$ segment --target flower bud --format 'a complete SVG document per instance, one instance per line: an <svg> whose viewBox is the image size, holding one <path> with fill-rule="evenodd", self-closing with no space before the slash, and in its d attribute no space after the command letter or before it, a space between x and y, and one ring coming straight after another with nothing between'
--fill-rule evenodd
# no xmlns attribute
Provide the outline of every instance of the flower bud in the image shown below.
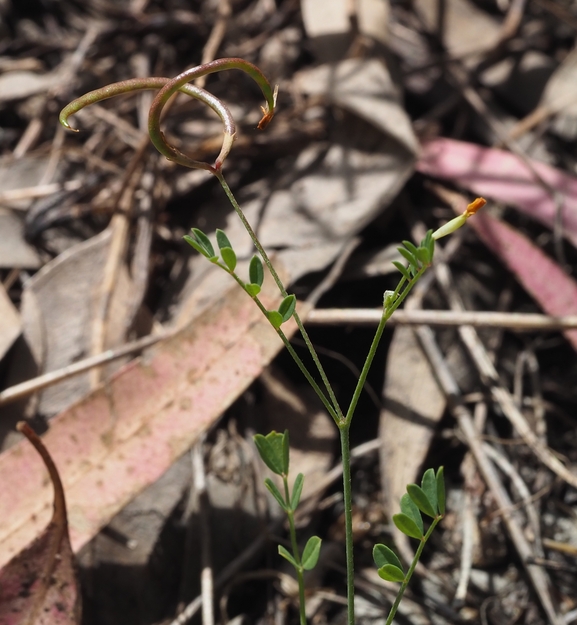
<svg viewBox="0 0 577 625"><path fill-rule="evenodd" d="M432 238L436 240L450 234L465 224L468 218L473 215L486 204L486 200L483 198L476 198L473 202L468 205L466 210L460 215L449 221L438 229L432 234Z"/></svg>

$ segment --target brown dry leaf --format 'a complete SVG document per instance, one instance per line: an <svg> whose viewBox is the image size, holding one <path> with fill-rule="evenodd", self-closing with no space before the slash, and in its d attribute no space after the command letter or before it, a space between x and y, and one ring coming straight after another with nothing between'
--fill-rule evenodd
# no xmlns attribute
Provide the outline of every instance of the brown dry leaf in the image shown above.
<svg viewBox="0 0 577 625"><path fill-rule="evenodd" d="M389 517L400 512L400 499L405 493L407 484L415 482L429 449L435 428L444 413L446 403L444 395L439 388L428 361L422 351L412 329L405 327L398 327L395 332L388 356L384 387L384 407L380 419L379 437L381 442L380 451L382 481L387 510ZM410 561L407 551L408 541L404 535L395 529L395 540L403 556Z"/></svg>
<svg viewBox="0 0 577 625"><path fill-rule="evenodd" d="M222 413L255 378L282 347L282 343L253 302L234 284L219 300L175 336L150 350L147 356L128 365L107 384L51 420L45 440L59 466L67 494L71 540L75 551L87 542L134 496L162 475ZM42 473L34 467L27 447L19 443L0 456L0 475L22 475L20 482L8 481L0 491L0 508L4 515L0 529L0 561L5 561L33 540L49 516L49 492ZM277 307L281 299L272 280L268 276L261 294L263 303L269 308ZM295 328L288 322L283 328L289 337Z"/></svg>
<svg viewBox="0 0 577 625"><path fill-rule="evenodd" d="M19 189L28 189L38 186L48 166L49 160L46 156L39 156L27 155L18 159L10 156L0 157L0 189L1 193L12 191ZM24 210L28 208L33 200L33 198L10 201L10 207Z"/></svg>
<svg viewBox="0 0 577 625"><path fill-rule="evenodd" d="M48 472L54 490L53 511L52 519L42 534L8 563L0 572L0 625L71 625L80 623L80 589L76 574L74 559L69 539L64 491L55 465L47 449L29 426L21 422L18 429L25 435L41 457ZM38 458L30 458L38 465Z"/></svg>
<svg viewBox="0 0 577 625"><path fill-rule="evenodd" d="M436 32L438 21L438 11L444 10L444 43L449 54L454 57L461 57L478 54L493 49L499 40L501 30L498 22L485 11L469 0L447 0L441 4L430 0L415 0L415 8L422 18L430 32Z"/></svg>
<svg viewBox="0 0 577 625"><path fill-rule="evenodd" d="M331 103L349 111L375 127L389 139L393 139L400 145L396 145L397 167L402 171L407 161L411 162L418 151L418 143L409 118L401 103L401 92L392 79L386 65L381 61L374 59L348 59L335 64L325 64L315 68L303 70L295 76L295 83L299 91L309 96L323 96ZM380 149L385 153L392 148L387 144ZM385 169L382 173L390 173Z"/></svg>
<svg viewBox="0 0 577 625"><path fill-rule="evenodd" d="M333 0L329 3L324 0L301 0L301 6L304 28L319 61L325 62L343 58L352 42L353 35L351 7L354 9L360 33L386 44L390 9L388 0L357 0L353 6L349 0Z"/></svg>
<svg viewBox="0 0 577 625"><path fill-rule="evenodd" d="M7 210L0 208L0 232L2 235L0 238L0 268L8 268L35 269L39 268L41 264L41 260L34 247L26 242L24 234L24 223L23 216L18 214L13 210Z"/></svg>
<svg viewBox="0 0 577 625"><path fill-rule="evenodd" d="M577 135L577 47L566 56L561 64L552 75L546 86L539 104L557 115L552 127L567 141L573 141Z"/></svg>
<svg viewBox="0 0 577 625"><path fill-rule="evenodd" d="M16 71L8 72L0 76L0 101L5 101L25 98L46 91L59 85L63 77L62 71L57 70L52 72L43 74L27 71Z"/></svg>
<svg viewBox="0 0 577 625"><path fill-rule="evenodd" d="M2 283L0 283L0 361L21 333L21 321L18 312L12 303Z"/></svg>
<svg viewBox="0 0 577 625"><path fill-rule="evenodd" d="M100 234L69 249L47 264L29 280L25 284L22 299L23 332L42 374L68 365L90 354L92 325L97 309L105 265L111 243L111 229L107 229ZM90 374L88 373L67 380L41 392L38 410L42 414L53 415L86 395L90 389ZM111 301L106 347L113 347L123 342L126 329L126 317L130 309L131 283L126 271L121 271Z"/></svg>

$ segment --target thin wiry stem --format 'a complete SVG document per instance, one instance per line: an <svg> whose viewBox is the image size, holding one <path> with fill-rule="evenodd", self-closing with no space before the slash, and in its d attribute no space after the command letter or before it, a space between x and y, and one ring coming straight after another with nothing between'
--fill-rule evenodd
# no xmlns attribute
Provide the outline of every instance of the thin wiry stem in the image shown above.
<svg viewBox="0 0 577 625"><path fill-rule="evenodd" d="M332 405L310 373L303 362L294 349L288 338L280 328L274 328L278 335L284 343L285 347L302 373L321 401L333 419L338 423L338 416ZM267 310L258 297L247 292L245 284L237 274L218 262L218 264L230 274L241 287L253 300L264 315L267 316Z"/></svg>
<svg viewBox="0 0 577 625"><path fill-rule="evenodd" d="M295 512L291 505L291 499L290 495L287 474L282 475L285 498L287 504L287 508L286 512L288 519L292 551L293 556L297 565L296 570L299 593L299 607L300 625L307 625L306 618L306 604L304 578L304 569L302 565L302 561L296 535Z"/></svg>
<svg viewBox="0 0 577 625"><path fill-rule="evenodd" d="M280 291L284 298L289 295L285 288L268 255L262 246L226 181L221 171L214 172L233 207L272 276ZM293 316L326 389L334 409L331 413L337 425L344 420L344 416L332 387L325 372L321 362L301 319L295 310ZM294 350L289 350L295 362ZM336 419L334 415L336 412Z"/></svg>
<svg viewBox="0 0 577 625"><path fill-rule="evenodd" d="M347 625L354 625L355 621L355 617L354 596L355 592L354 579L354 542L352 500L351 465L350 442L350 421L339 424L339 432L341 447L341 462L343 471L342 475L343 487L343 498L345 521L345 545L346 567L347 609Z"/></svg>
<svg viewBox="0 0 577 625"><path fill-rule="evenodd" d="M393 621L406 589L418 563L425 545L437 525L442 519L444 515L438 515L433 521L427 532L420 541L409 569L400 587L395 600L391 608L388 616L385 625L391 625Z"/></svg>
<svg viewBox="0 0 577 625"><path fill-rule="evenodd" d="M403 302L411 290L426 271L427 267L422 267L396 298L391 298L391 303L384 307L381 320L375 334L360 375L346 415L346 422L350 425L357 405L375 355L387 322L395 311ZM404 284L405 280L403 277L398 285ZM400 289L398 286L394 293L397 294Z"/></svg>

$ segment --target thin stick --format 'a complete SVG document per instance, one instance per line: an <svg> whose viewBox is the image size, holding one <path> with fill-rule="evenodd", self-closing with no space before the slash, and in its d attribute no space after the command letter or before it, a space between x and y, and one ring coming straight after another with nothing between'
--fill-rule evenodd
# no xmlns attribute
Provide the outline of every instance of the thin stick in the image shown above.
<svg viewBox="0 0 577 625"><path fill-rule="evenodd" d="M461 326L458 331L462 341L478 371L482 380L489 390L493 401L499 405L503 413L522 438L526 444L540 461L558 476L574 487L577 487L577 476L563 464L548 446L544 445L529 425L525 417L516 405L511 393L502 385L497 371L486 351L475 329L470 326ZM449 266L442 261L442 250L437 250L437 261L433 267L437 281L452 308L463 311L463 305L457 291L454 286Z"/></svg>
<svg viewBox="0 0 577 625"><path fill-rule="evenodd" d="M191 450L194 486L198 500L201 538L201 564L202 568L201 577L202 615L202 625L214 625L214 583L211 556L211 544L210 503L208 495L202 448L203 438Z"/></svg>
<svg viewBox="0 0 577 625"><path fill-rule="evenodd" d="M232 12L229 0L220 0L218 7L218 15L210 34L204 46L202 54L201 65L208 63L213 61L225 35L229 17ZM208 75L203 75L196 79L194 85L200 88L204 88Z"/></svg>
<svg viewBox="0 0 577 625"><path fill-rule="evenodd" d="M387 323L391 325L469 326L478 327L492 327L501 328L517 332L542 331L555 331L573 328L577 328L577 315L555 317L539 314L472 311L417 310L397 310ZM308 313L306 321L307 325L345 325L374 326L380 322L382 315L382 309L315 309Z"/></svg>
<svg viewBox="0 0 577 625"><path fill-rule="evenodd" d="M493 464L487 458L480 434L476 429L471 414L463 404L459 388L452 374L448 368L431 329L423 326L416 329L416 333L429 360L439 384L447 396L453 413L479 468L480 472L493 495L497 504L503 513L503 519L513 543L551 624L556 625L561 625L561 619L557 614L549 592L550 579L542 568L528 563L529 558L534 555L522 529L515 519L512 513L512 503Z"/></svg>
<svg viewBox="0 0 577 625"><path fill-rule="evenodd" d="M178 330L173 330L157 335L144 337L113 350L108 350L100 354L84 359L64 368L58 369L0 391L0 406L6 405L71 377L85 372L93 368L113 361L142 350L159 342L170 338L176 334Z"/></svg>

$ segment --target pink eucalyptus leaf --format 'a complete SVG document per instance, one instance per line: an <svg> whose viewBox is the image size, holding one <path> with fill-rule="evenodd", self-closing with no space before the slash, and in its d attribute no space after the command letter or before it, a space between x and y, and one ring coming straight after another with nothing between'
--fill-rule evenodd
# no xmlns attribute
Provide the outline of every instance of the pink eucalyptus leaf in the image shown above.
<svg viewBox="0 0 577 625"><path fill-rule="evenodd" d="M219 301L202 313L174 337L148 350L144 356L129 363L108 382L52 419L49 430L43 438L58 466L67 497L71 547L76 551L94 536L122 507L165 472L252 382L282 347L282 343L251 299L234 284ZM3 478L0 494L0 567L38 536L50 518L51 495L45 472L24 440L0 455L0 474ZM282 300L270 276L265 282L260 297L267 308L276 309ZM296 326L291 321L282 326L289 337Z"/></svg>
<svg viewBox="0 0 577 625"><path fill-rule="evenodd" d="M528 293L535 299L546 313L552 316L577 315L577 283L571 278L552 260L547 256L525 236L510 226L486 213L479 213L467 223L473 227L486 246L495 253L515 276ZM577 330L573 329L562 332L577 352Z"/></svg>
<svg viewBox="0 0 577 625"><path fill-rule="evenodd" d="M555 197L536 180L532 171L520 158L509 152L445 138L439 138L424 143L420 159L417 164L417 170L433 177L447 180L478 195L508 204L552 229L554 224L557 207ZM530 160L532 166L562 201L563 234L577 248L577 178L538 161Z"/></svg>

